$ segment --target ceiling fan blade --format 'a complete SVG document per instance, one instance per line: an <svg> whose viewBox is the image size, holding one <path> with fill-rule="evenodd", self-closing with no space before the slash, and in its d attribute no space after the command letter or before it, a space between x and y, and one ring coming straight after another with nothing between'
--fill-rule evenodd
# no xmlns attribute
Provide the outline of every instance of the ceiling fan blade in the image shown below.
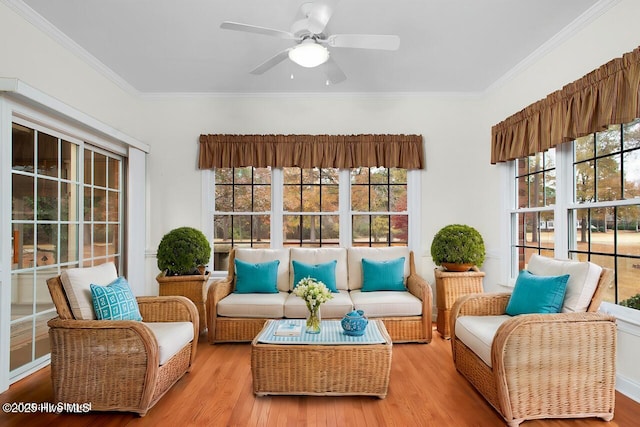
<svg viewBox="0 0 640 427"><path fill-rule="evenodd" d="M320 34L325 28L332 15L334 7L338 0L325 0L324 2L312 3L310 6L310 10L308 14L308 30L314 34Z"/></svg>
<svg viewBox="0 0 640 427"><path fill-rule="evenodd" d="M369 49L392 50L398 50L400 43L400 38L396 35L376 35L354 34L330 35L326 41L329 46L343 48L358 48Z"/></svg>
<svg viewBox="0 0 640 427"><path fill-rule="evenodd" d="M256 75L262 74L276 65L288 58L288 53L290 49L286 49L280 52L259 65L249 72Z"/></svg>
<svg viewBox="0 0 640 427"><path fill-rule="evenodd" d="M345 80L347 76L344 73L334 60L330 57L323 65L324 69L327 79L330 84L337 84Z"/></svg>
<svg viewBox="0 0 640 427"><path fill-rule="evenodd" d="M220 28L230 30L253 33L264 35L277 37L285 39L295 39L293 40L300 39L290 32L274 29L246 24L228 21L224 21L220 26Z"/></svg>

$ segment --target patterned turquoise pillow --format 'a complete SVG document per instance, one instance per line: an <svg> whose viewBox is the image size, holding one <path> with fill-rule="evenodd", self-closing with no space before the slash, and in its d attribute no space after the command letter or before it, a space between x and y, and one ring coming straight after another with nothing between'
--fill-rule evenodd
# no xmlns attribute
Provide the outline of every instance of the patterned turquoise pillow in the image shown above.
<svg viewBox="0 0 640 427"><path fill-rule="evenodd" d="M120 277L105 286L90 284L93 303L95 313L98 320L130 320L141 321L142 317L140 313L137 301L131 290L130 286L124 277Z"/></svg>

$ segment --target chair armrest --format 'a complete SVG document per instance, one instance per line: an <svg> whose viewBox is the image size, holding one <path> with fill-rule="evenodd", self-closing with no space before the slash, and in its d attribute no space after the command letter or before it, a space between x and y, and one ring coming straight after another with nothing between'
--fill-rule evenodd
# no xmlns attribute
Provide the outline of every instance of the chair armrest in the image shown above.
<svg viewBox="0 0 640 427"><path fill-rule="evenodd" d="M467 315L479 316L484 315L500 315L505 314L506 308L511 295L510 293L475 293L462 296L456 300L451 309L451 313L452 325L457 317Z"/></svg>
<svg viewBox="0 0 640 427"><path fill-rule="evenodd" d="M194 303L184 296L146 296L144 297L137 297L139 308L144 322L174 322L187 321L199 325L199 317L197 309Z"/></svg>
<svg viewBox="0 0 640 427"><path fill-rule="evenodd" d="M149 328L142 322L126 320L115 321L99 320L63 320L57 317L48 321L51 352L51 374L54 391L54 395L62 398L77 399L81 396L85 399L105 395L105 387L108 391L119 384L113 384L125 377L127 382L119 385L128 387L129 400L135 404L150 402L154 392L159 371L159 353L157 341ZM96 405L109 405L101 401Z"/></svg>
<svg viewBox="0 0 640 427"><path fill-rule="evenodd" d="M207 293L206 309L207 317L207 333L209 342L213 344L215 339L215 332L217 313L217 305L219 301L230 294L233 290L233 276L228 276L227 278L214 281L209 287Z"/></svg>
<svg viewBox="0 0 640 427"><path fill-rule="evenodd" d="M142 362L150 367L157 367L159 363L158 344L151 330L141 322L129 320L63 320L57 317L48 321L52 353L63 348L65 352L96 356L102 354L112 356L116 351L115 347L122 347L122 351L125 356L134 358L142 355L142 361L148 358L148 363ZM87 364L92 362L88 359Z"/></svg>
<svg viewBox="0 0 640 427"><path fill-rule="evenodd" d="M407 277L407 287L410 293L418 298L422 301L423 309L423 315L426 307L429 309L429 317L430 313L432 304L432 289L428 282L423 278L417 274L414 273Z"/></svg>
<svg viewBox="0 0 640 427"><path fill-rule="evenodd" d="M553 388L554 392L562 394L583 393L582 388L597 385L602 393L609 392L613 393L615 380L615 369L617 336L615 318L607 314L596 312L582 313L534 314L514 316L503 323L498 329L492 344L491 356L493 370L496 376L498 388L501 388L505 399L518 399L518 397L509 397L507 379L518 382L520 389L524 389L533 396L538 395L538 390ZM503 402L500 404L510 404L513 402Z"/></svg>

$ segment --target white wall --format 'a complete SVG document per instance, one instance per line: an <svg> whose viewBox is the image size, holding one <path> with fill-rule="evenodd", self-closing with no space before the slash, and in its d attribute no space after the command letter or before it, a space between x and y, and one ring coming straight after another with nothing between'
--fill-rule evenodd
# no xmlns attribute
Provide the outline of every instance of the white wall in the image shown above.
<svg viewBox="0 0 640 427"><path fill-rule="evenodd" d="M432 237L439 228L454 221L468 223L475 226L486 235L488 248L498 246L490 231L497 225L489 208L489 214L479 207L485 205L487 189L484 178L496 174L489 162L489 150L479 131L480 125L474 113L479 107L479 99L472 97L432 96L396 96L378 97L338 95L332 96L303 96L176 98L150 100L144 110L153 114L156 123L171 123L170 128L161 127L150 129L153 148L149 158L151 189L151 233L149 250L153 253L162 235L174 227L182 225L204 226L201 222L200 196L201 178L196 166L198 138L201 133L280 133L284 134L307 133L351 134L360 133L416 133L424 136L426 168L422 175L422 232L420 248L416 250L419 262L418 267L427 278L433 279L429 250ZM185 209L183 202L188 202L194 208Z"/></svg>
<svg viewBox="0 0 640 427"><path fill-rule="evenodd" d="M202 133L417 133L424 136L426 168L422 175L422 203L421 248L417 251L419 272L433 283L433 264L428 253L432 237L443 225L458 222L475 226L484 236L489 256L483 268L487 273L485 284L487 290L499 290L506 253L503 243L501 177L500 166L490 166L490 127L509 115L640 44L635 21L640 14L640 1L621 0L617 5L588 26L506 81L481 96L440 96L431 94L404 96L333 96L142 97L125 91L19 17L10 9L0 2L0 76L18 78L46 93L150 145L148 161L146 290L151 294L158 290L153 278L157 272L154 255L162 235L176 226L189 225L202 228L201 177L196 167L198 136ZM621 358L618 375L634 384L640 384L639 372ZM620 348L633 353L640 351L640 338L626 334L620 336Z"/></svg>

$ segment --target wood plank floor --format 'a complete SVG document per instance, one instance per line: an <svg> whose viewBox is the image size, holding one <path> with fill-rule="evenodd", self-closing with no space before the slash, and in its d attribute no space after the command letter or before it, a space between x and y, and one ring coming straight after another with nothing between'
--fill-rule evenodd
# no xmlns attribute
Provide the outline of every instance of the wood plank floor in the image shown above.
<svg viewBox="0 0 640 427"><path fill-rule="evenodd" d="M256 398L252 392L249 344L226 344L210 346L202 335L193 371L181 379L143 418L127 413L53 414L14 414L0 413L0 425L4 427L14 426L27 427L62 425L71 427L162 426L381 426L504 426L502 419L453 367L449 342L442 339L435 332L432 344L396 344L393 348L392 368L388 396L384 399L361 397L270 396ZM523 423L522 427L623 427L640 425L640 405L617 392L615 419L608 423L598 419L558 420L537 420ZM45 368L13 385L8 391L0 395L0 402L53 402L49 368Z"/></svg>

